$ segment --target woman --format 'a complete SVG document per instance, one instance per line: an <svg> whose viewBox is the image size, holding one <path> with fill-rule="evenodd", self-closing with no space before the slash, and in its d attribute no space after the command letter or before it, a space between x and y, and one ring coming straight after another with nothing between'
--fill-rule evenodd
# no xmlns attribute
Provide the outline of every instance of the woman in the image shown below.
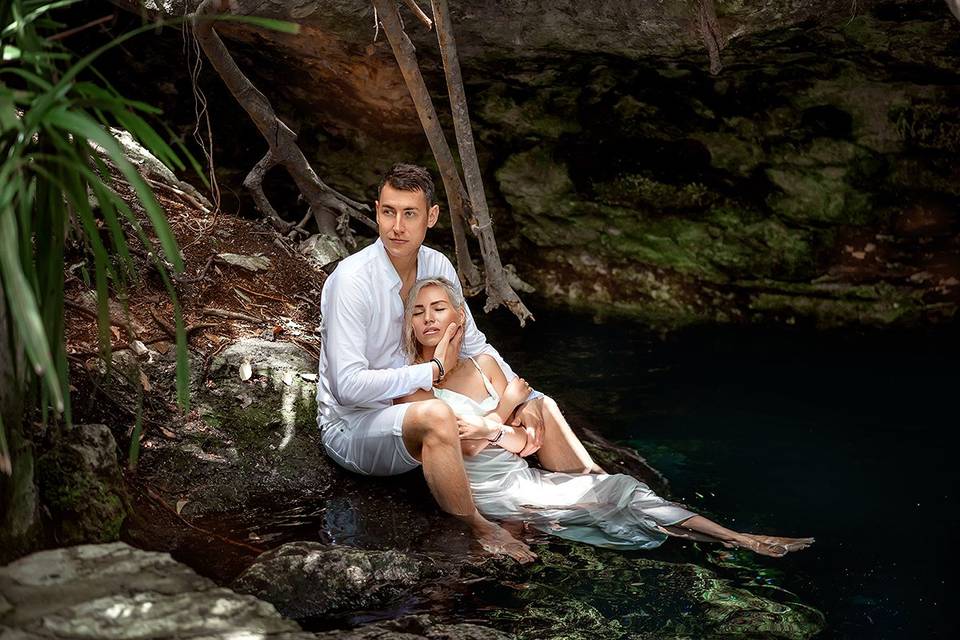
<svg viewBox="0 0 960 640"><path fill-rule="evenodd" d="M486 517L498 520L522 521L543 532L608 548L647 549L659 546L670 535L748 549L763 555L778 557L810 546L814 538L784 538L735 532L656 495L648 486L627 475L557 473L531 467L518 454L526 446L526 430L506 424L517 407L526 399L531 387L519 377L508 384L502 371L492 356L462 359L433 389L434 396L447 402L457 414L464 453L464 463L477 509ZM405 307L404 347L413 363L430 361L449 324L465 322L464 301L450 282L440 278L419 280L410 290ZM397 402L422 400L427 392L418 392Z"/></svg>

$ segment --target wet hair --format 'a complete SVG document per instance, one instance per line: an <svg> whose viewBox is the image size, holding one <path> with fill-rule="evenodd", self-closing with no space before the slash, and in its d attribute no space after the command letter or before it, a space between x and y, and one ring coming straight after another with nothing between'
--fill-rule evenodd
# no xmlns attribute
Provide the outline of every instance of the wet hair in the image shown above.
<svg viewBox="0 0 960 640"><path fill-rule="evenodd" d="M435 191L434 183L428 169L418 165L400 163L393 166L382 178L378 188L378 200L386 183L398 190L411 192L420 191L425 195L428 209L434 205Z"/></svg>
<svg viewBox="0 0 960 640"><path fill-rule="evenodd" d="M413 312L417 297L423 288L429 286L437 286L444 290L451 305L462 311L465 309L465 301L458 289L448 280L442 277L431 277L418 280L411 288L404 305L403 349L412 364L421 362L420 345L416 338L412 322Z"/></svg>

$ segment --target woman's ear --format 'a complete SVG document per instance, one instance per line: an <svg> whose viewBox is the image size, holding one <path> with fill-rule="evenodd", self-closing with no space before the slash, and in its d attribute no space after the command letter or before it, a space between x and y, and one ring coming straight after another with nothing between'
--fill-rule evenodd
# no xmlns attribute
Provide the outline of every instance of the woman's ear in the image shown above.
<svg viewBox="0 0 960 640"><path fill-rule="evenodd" d="M466 313L465 309L462 307L460 308L459 317L460 315L459 323L461 327L465 324L466 320Z"/></svg>

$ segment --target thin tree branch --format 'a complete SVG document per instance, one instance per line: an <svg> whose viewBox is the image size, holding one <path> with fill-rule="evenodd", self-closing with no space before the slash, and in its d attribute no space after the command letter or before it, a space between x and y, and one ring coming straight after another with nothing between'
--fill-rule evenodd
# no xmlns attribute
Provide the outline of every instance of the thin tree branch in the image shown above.
<svg viewBox="0 0 960 640"><path fill-rule="evenodd" d="M433 22L419 6L415 0L403 0L406 5L414 14L427 28L429 30L433 28Z"/></svg>
<svg viewBox="0 0 960 640"><path fill-rule="evenodd" d="M714 0L697 0L696 7L698 27L701 37L707 50L710 62L710 74L717 75L723 67L720 57L720 53L727 43L727 39L722 33L715 10Z"/></svg>

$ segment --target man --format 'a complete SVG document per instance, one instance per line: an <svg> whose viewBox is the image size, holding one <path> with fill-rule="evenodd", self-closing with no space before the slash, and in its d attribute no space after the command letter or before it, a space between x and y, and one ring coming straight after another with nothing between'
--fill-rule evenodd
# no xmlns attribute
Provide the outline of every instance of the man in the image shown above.
<svg viewBox="0 0 960 640"><path fill-rule="evenodd" d="M434 202L434 185L426 168L402 163L393 167L381 181L376 208L379 239L368 247L343 260L324 285L321 300L321 349L318 386L318 419L325 448L332 459L348 470L371 475L394 475L422 466L429 488L443 510L467 522L485 549L526 562L536 557L527 546L496 525L484 519L475 508L464 468L456 418L448 406L438 399L393 405L392 400L422 389L427 391L456 365L460 353L471 357L486 352L499 362L509 381L516 376L477 328L468 309L464 326L451 325L436 351L437 357L429 363L407 365L401 344L404 299L412 286L420 278L441 276L460 286L453 264L438 251L422 246L427 230L436 224L440 209ZM529 430L528 445L522 456L538 451L541 464L553 471L599 471L550 398L535 393L519 411L515 421Z"/></svg>

